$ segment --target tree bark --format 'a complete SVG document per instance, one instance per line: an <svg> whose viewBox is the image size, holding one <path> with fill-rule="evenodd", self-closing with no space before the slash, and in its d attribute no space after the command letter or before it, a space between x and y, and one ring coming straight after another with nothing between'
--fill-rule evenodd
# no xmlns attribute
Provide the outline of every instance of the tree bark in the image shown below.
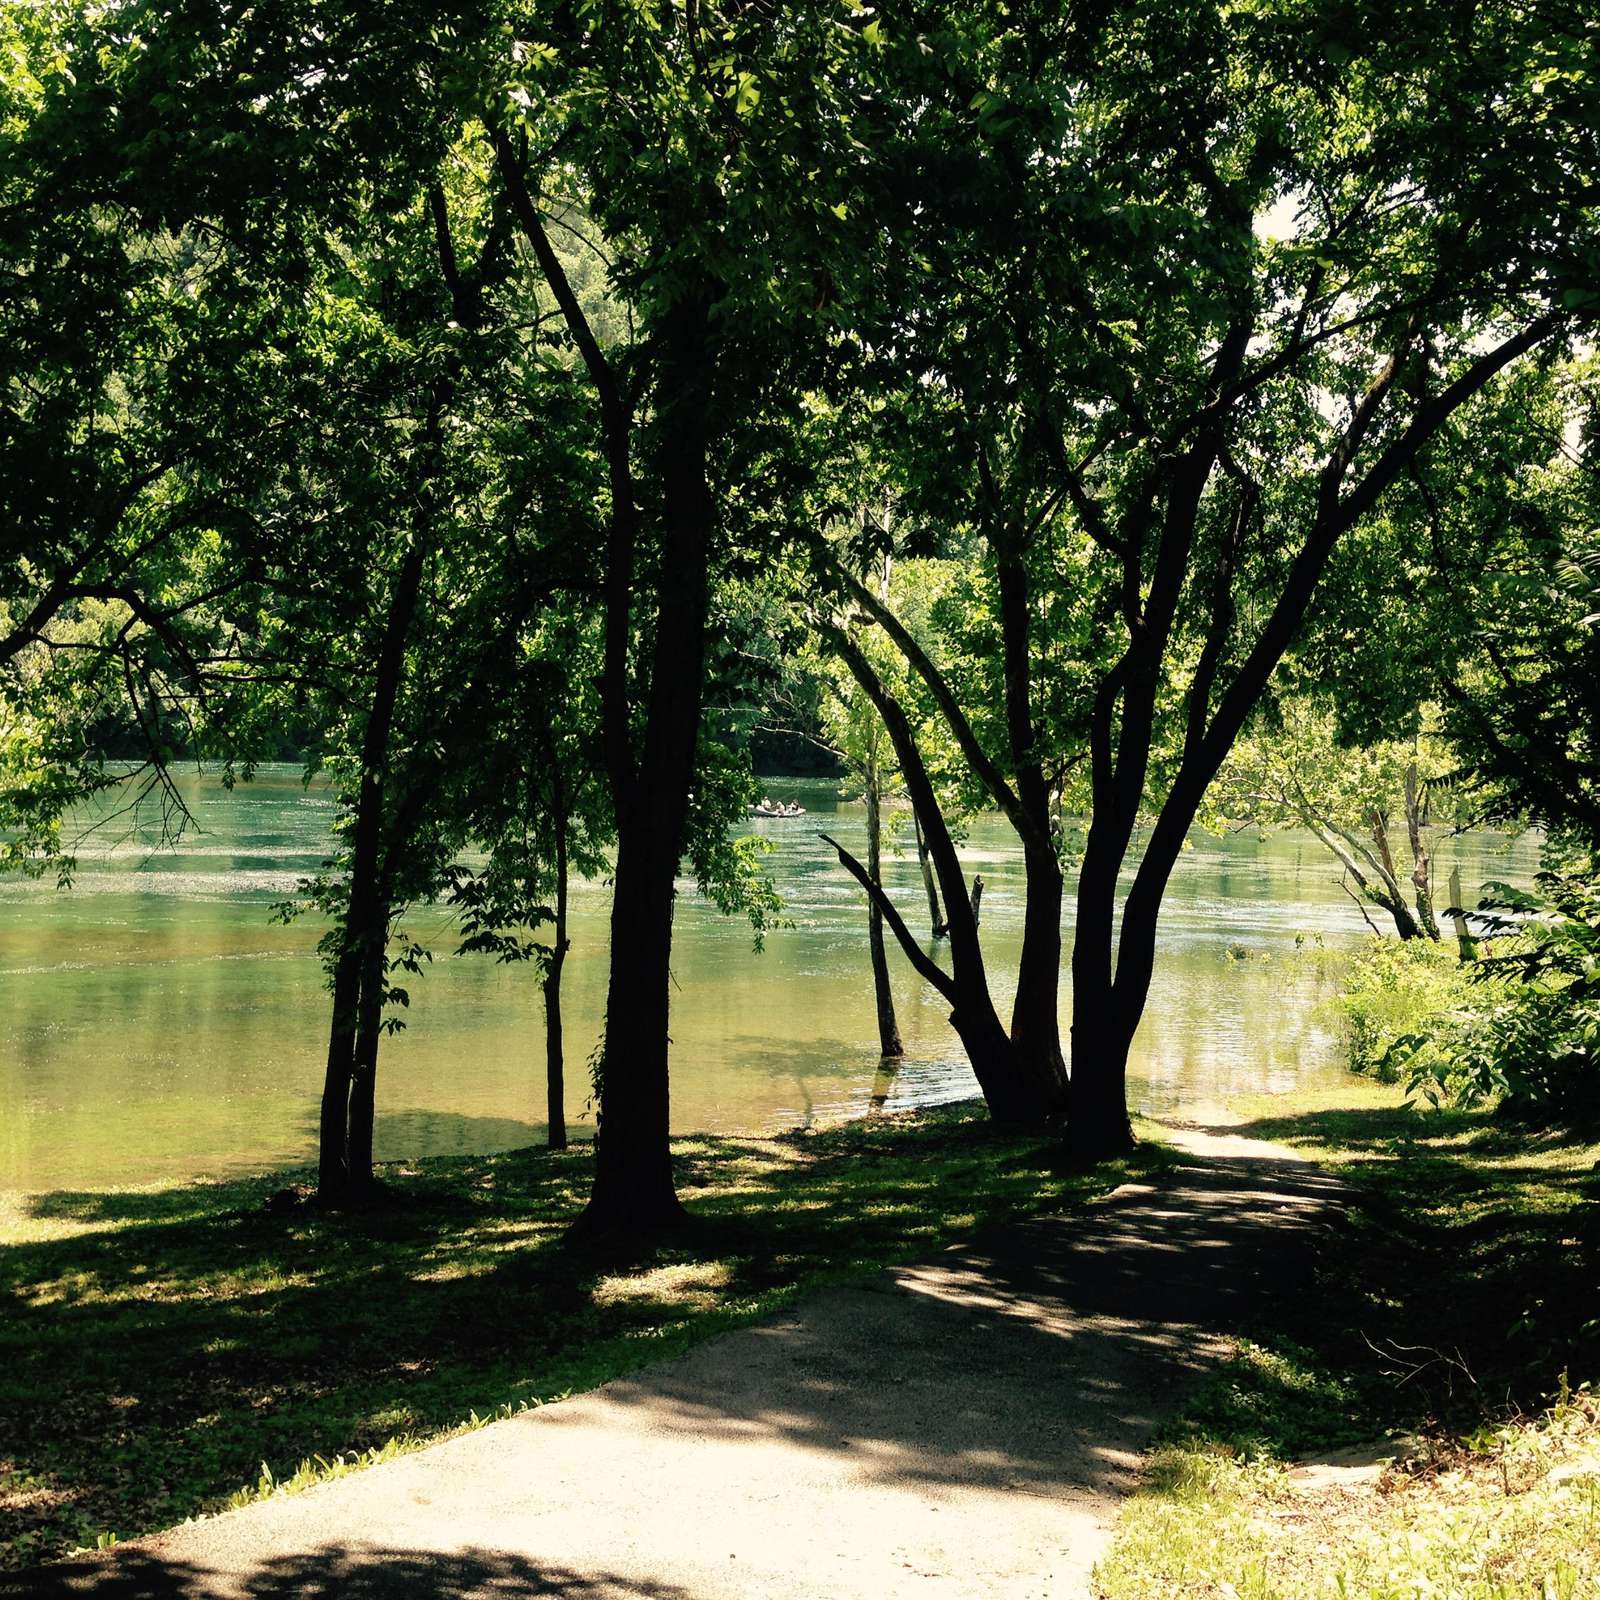
<svg viewBox="0 0 1600 1600"><path fill-rule="evenodd" d="M1431 860L1426 841L1426 820L1423 814L1424 802L1415 762L1409 762L1404 773L1404 791L1408 837L1413 859L1412 879L1417 921L1422 932L1434 942L1440 942L1441 935L1433 903L1431 880Z"/></svg>
<svg viewBox="0 0 1600 1600"><path fill-rule="evenodd" d="M885 951L882 916L877 900L868 896L869 943L881 1057L898 1057L904 1053L898 1028ZM880 777L875 751L869 750L865 772L868 849L867 870L874 883L881 887L881 810Z"/></svg>
<svg viewBox="0 0 1600 1600"><path fill-rule="evenodd" d="M348 1114L347 1167L349 1193L358 1200L372 1193L374 1186L373 1157L375 1110L375 1087L386 987L387 932L391 907L381 903L377 911L385 936L369 941L362 960L357 1034L355 1042Z"/></svg>
<svg viewBox="0 0 1600 1600"><path fill-rule="evenodd" d="M561 988L564 965L568 948L567 920L568 904L567 821L562 800L558 799L554 821L556 865L556 897L553 947L543 983L546 1024L547 1141L549 1148L564 1149L568 1143L564 1103L564 1048Z"/></svg>
<svg viewBox="0 0 1600 1600"><path fill-rule="evenodd" d="M584 1229L650 1232L682 1219L672 1177L668 1084L670 958L674 886L689 805L703 690L712 501L707 476L711 365L707 297L684 299L666 315L662 328L656 427L662 483L662 555L657 583L651 675L642 754L636 774L617 798L617 837L605 1043L599 1069L595 1182L582 1222ZM607 608L620 603L613 586L608 585Z"/></svg>
<svg viewBox="0 0 1600 1600"><path fill-rule="evenodd" d="M911 801L925 821L927 839L949 919L951 970L944 973L915 942L895 909L864 868L835 843L840 859L878 904L912 966L950 1002L950 1023L962 1040L992 1116L999 1121L1036 1125L1046 1122L1061 1110L1060 1097L1050 1094L1014 1050L993 1006L977 926L963 870L905 711L885 686L845 628L822 618L820 627L879 712L896 754Z"/></svg>
<svg viewBox="0 0 1600 1600"><path fill-rule="evenodd" d="M337 1207L350 1199L352 1178L349 1143L351 1089L354 1081L364 972L374 947L382 957L387 935L387 911L378 903L385 783L393 718L403 673L406 641L415 614L426 553L424 540L415 538L405 553L395 581L376 664L372 702L363 734L355 826L352 837L349 893L334 974L332 1019L320 1114L318 1198L324 1206Z"/></svg>

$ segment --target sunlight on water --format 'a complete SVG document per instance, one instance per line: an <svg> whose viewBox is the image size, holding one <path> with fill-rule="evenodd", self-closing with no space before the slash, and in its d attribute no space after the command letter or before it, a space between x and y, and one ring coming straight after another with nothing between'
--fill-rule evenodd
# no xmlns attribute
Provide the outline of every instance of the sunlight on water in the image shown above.
<svg viewBox="0 0 1600 1600"><path fill-rule="evenodd" d="M271 909L326 857L331 804L289 768L269 768L230 794L211 780L186 785L202 830L165 851L130 837L84 843L73 889L0 878L0 1190L94 1186L266 1168L312 1155L328 1005L314 948L322 927L314 920L275 925ZM775 844L769 861L794 926L774 931L758 955L745 925L723 918L684 883L675 936L673 1124L680 1130L764 1130L863 1111L965 1096L976 1088L938 1000L890 949L906 1060L892 1073L879 1072L862 896L815 834L820 823L849 841L865 833L862 807L837 804L831 784L771 782L770 793L808 806L807 818L751 823ZM1241 1090L1279 1090L1338 1068L1339 1044L1324 1008L1337 962L1316 952L1349 949L1366 931L1314 840L1282 834L1198 839L1180 862L1163 916L1160 959L1135 1061L1138 1108L1156 1111ZM543 1137L542 1007L530 972L457 957L447 915L424 908L407 923L437 958L412 990L407 1029L383 1046L376 1152L380 1158L504 1149ZM596 1038L606 981L606 890L589 884L575 890L567 998L569 1115L582 1135L587 1060ZM1005 825L993 818L975 822L963 855L984 877L985 953L1003 1016L1021 925L1021 858ZM1440 883L1458 862L1469 891L1486 876L1526 879L1534 869L1534 843L1477 836L1436 845ZM909 851L886 862L886 879L910 926L925 928L927 906Z"/></svg>

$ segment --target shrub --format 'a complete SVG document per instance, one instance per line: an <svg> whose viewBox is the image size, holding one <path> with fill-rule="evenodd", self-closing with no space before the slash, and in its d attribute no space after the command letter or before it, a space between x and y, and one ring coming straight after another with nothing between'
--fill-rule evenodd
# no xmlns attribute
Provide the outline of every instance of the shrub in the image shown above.
<svg viewBox="0 0 1600 1600"><path fill-rule="evenodd" d="M1593 861L1546 867L1531 894L1503 884L1489 884L1475 920L1494 937L1478 961L1461 963L1447 950L1430 944L1375 941L1353 962L1341 997L1352 1068L1391 1082L1405 1076L1408 1089L1436 1105L1493 1102L1509 1116L1584 1124L1600 1117L1600 876Z"/></svg>
<svg viewBox="0 0 1600 1600"><path fill-rule="evenodd" d="M1437 1062L1442 1071L1468 1021L1477 986L1452 950L1426 940L1399 941L1375 938L1351 961L1339 1000L1345 1023L1349 1064L1353 1070L1390 1083L1428 1063Z"/></svg>

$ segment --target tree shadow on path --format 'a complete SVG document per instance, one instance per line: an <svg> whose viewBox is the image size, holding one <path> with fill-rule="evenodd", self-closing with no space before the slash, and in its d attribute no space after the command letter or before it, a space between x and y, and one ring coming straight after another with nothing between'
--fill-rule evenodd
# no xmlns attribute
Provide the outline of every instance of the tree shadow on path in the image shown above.
<svg viewBox="0 0 1600 1600"><path fill-rule="evenodd" d="M111 1563L97 1558L64 1563L27 1574L0 1576L0 1600L68 1600L90 1593L98 1600L322 1600L467 1600L560 1597L564 1600L692 1600L688 1593L677 1586L597 1571L581 1574L510 1553L476 1550L448 1553L416 1552L357 1544L333 1545L269 1560L240 1580L221 1577L195 1565L143 1551L121 1552Z"/></svg>

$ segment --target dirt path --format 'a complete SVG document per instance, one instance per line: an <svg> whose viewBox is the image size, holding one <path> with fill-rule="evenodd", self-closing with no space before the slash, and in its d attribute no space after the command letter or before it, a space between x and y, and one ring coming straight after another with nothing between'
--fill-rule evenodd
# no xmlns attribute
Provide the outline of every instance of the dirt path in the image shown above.
<svg viewBox="0 0 1600 1600"><path fill-rule="evenodd" d="M1293 1292L1309 1265L1308 1229L1339 1199L1336 1183L1289 1152L1243 1139L1174 1132L1193 1158L1153 1183L1128 1184L1085 1212L1018 1224L921 1265L811 1298L790 1314L720 1339L640 1376L291 1497L277 1498L90 1559L0 1581L5 1600L177 1596L224 1600L446 1600L533 1596L737 1600L1087 1596L1088 1576L1147 1440L1263 1294Z"/></svg>

